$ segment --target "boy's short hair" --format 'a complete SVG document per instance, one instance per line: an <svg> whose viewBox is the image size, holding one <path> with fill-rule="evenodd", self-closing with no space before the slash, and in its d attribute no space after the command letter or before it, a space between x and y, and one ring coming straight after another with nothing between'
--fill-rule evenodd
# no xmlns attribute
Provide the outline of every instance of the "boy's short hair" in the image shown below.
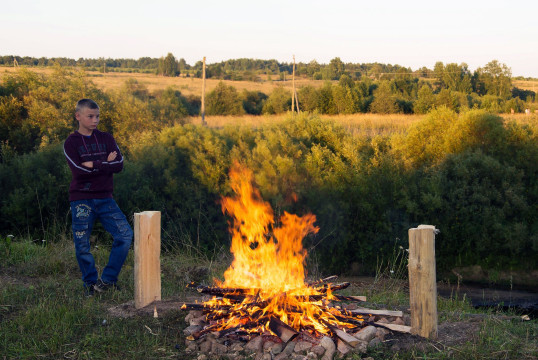
<svg viewBox="0 0 538 360"><path fill-rule="evenodd" d="M97 103L94 100L90 99L82 99L78 101L76 105L75 112L79 112L80 111L84 108L95 109L99 109L99 107Z"/></svg>

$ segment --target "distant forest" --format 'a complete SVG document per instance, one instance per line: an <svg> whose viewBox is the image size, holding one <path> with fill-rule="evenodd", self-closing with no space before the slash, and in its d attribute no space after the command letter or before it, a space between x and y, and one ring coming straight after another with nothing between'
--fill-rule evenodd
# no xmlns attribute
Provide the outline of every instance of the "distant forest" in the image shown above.
<svg viewBox="0 0 538 360"><path fill-rule="evenodd" d="M202 61L198 61L193 65L188 64L184 58L177 59L170 53L165 57L158 58L144 57L137 59L121 59L101 58L93 59L85 58L73 59L62 57L47 58L43 57L37 58L33 57L6 55L0 56L0 65L7 66L19 65L44 67L58 65L84 68L90 71L115 72L129 72L152 73L168 76L178 76L182 74L189 76L201 77ZM405 74L420 78L435 78L438 74L443 62L437 62L433 69L422 67L413 71L411 68L398 65L375 63L343 63L339 57L335 57L328 64L318 63L315 59L307 63L300 62L296 63L296 75L311 78L315 80L339 80L340 76L345 74L353 80L357 80L364 76L379 80L385 78L393 78L394 74ZM206 77L227 80L240 80L257 81L256 75L261 74L283 76L291 75L293 63L278 62L276 59L266 60L241 58L228 60L216 63L206 64L207 68ZM451 70L459 70L470 75L467 64L463 63L459 65L453 64L460 68ZM519 76L514 79L527 80L533 79Z"/></svg>

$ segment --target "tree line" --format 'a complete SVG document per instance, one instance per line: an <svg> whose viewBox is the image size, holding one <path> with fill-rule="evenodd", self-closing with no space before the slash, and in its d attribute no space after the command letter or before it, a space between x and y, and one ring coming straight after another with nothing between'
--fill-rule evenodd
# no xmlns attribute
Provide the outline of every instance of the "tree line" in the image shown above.
<svg viewBox="0 0 538 360"><path fill-rule="evenodd" d="M328 272L345 272L352 268L363 273L373 272L380 258L387 259L399 246L406 247L406 230L421 223L435 224L441 231L437 245L438 266L442 272L455 266L479 264L488 269L535 269L538 259L538 127L505 121L497 115L478 109L457 112L445 106L436 107L405 133L372 136L364 133L351 133L337 124L306 113L288 118L285 122L257 127L227 127L215 129L188 124L186 116L196 105L171 88L152 94L135 81L129 81L121 89L106 93L97 88L82 74L57 67L53 76L39 75L27 70L6 76L0 87L0 139L1 143L0 186L3 192L0 202L0 234L55 240L60 232L68 232L70 219L67 195L70 173L62 153L62 142L75 127L73 106L80 97L93 97L101 106L101 129L113 133L126 158L125 170L115 177L115 197L127 214L150 209L163 211L164 244L210 253L228 248L227 220L218 206L220 196L230 194L227 172L234 161L240 161L254 171L256 184L278 214L286 211L300 214L311 212L317 216L320 233L304 240L311 258Z"/></svg>

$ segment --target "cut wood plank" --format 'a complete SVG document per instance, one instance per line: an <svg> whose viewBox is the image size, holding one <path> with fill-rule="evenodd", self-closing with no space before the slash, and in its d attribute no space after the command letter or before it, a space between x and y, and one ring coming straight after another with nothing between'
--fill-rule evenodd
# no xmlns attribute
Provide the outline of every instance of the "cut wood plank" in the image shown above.
<svg viewBox="0 0 538 360"><path fill-rule="evenodd" d="M409 333L411 332L411 328L410 326L394 324L386 323L382 323L376 322L375 325L378 326L384 327L394 331L396 331L404 333Z"/></svg>
<svg viewBox="0 0 538 360"><path fill-rule="evenodd" d="M274 317L271 317L269 324L269 329L274 333L285 343L286 343L294 338L298 335L298 332L296 331L288 325L281 321L281 320Z"/></svg>
<svg viewBox="0 0 538 360"><path fill-rule="evenodd" d="M160 261L161 233L161 213L158 211L144 211L143 213L134 213L134 286L135 308L139 309L155 301L161 300L161 284Z"/></svg>
<svg viewBox="0 0 538 360"><path fill-rule="evenodd" d="M359 309L350 310L351 313L356 314L368 314L372 315L389 316L403 317L403 311L399 311L383 310L384 309L378 310L363 308L357 308Z"/></svg>
<svg viewBox="0 0 538 360"><path fill-rule="evenodd" d="M359 340L353 336L347 333L342 330L338 329L333 329L333 331L339 339L343 340L346 343L354 347L359 343Z"/></svg>
<svg viewBox="0 0 538 360"><path fill-rule="evenodd" d="M409 259L408 263L411 318L411 326L413 329L413 333L429 339L437 339L438 331L437 298L436 277L435 244L435 227L430 225L421 225L417 228L409 229Z"/></svg>

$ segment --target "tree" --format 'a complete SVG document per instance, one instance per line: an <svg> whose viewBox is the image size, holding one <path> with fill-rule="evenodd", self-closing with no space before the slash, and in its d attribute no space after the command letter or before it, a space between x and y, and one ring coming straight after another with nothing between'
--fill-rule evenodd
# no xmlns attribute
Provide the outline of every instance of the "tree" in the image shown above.
<svg viewBox="0 0 538 360"><path fill-rule="evenodd" d="M159 60L159 74L160 74L164 76L174 77L179 75L180 73L178 63L172 53L168 53L166 57Z"/></svg>
<svg viewBox="0 0 538 360"><path fill-rule="evenodd" d="M432 90L428 85L424 84L419 90L417 99L414 105L414 112L418 114L424 114L430 111L434 107L435 103L435 96Z"/></svg>
<svg viewBox="0 0 538 360"><path fill-rule="evenodd" d="M478 77L477 92L482 95L488 94L498 96L505 99L511 97L511 69L504 64L499 63L496 59L487 64L482 68L477 69Z"/></svg>
<svg viewBox="0 0 538 360"><path fill-rule="evenodd" d="M390 87L390 83L387 81L382 81L379 86L374 92L374 99L370 106L371 112L376 113L388 114L389 113L397 113L399 110L393 94Z"/></svg>
<svg viewBox="0 0 538 360"><path fill-rule="evenodd" d="M231 86L227 86L224 82L220 81L215 88L215 89L208 94L206 100L206 111L207 115L240 115L245 113L243 106L243 102L235 87Z"/></svg>
<svg viewBox="0 0 538 360"><path fill-rule="evenodd" d="M277 86L269 96L265 103L263 107L263 114L278 114L283 113L291 109L291 95L290 91L281 86Z"/></svg>
<svg viewBox="0 0 538 360"><path fill-rule="evenodd" d="M332 76L330 80L338 80L343 75L345 70L345 66L344 64L339 57L334 57L330 62L328 68L329 66L329 74Z"/></svg>

